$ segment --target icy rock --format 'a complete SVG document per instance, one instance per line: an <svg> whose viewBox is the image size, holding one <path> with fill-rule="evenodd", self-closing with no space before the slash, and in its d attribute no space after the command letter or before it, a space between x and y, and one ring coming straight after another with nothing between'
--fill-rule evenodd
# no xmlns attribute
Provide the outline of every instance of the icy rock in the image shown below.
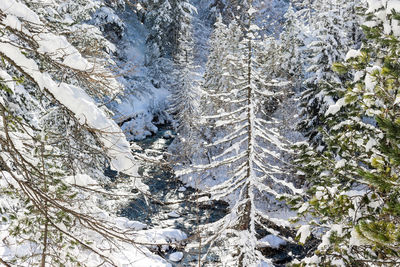
<svg viewBox="0 0 400 267"><path fill-rule="evenodd" d="M179 215L176 211L173 211L167 214L169 216L167 217L175 218L179 218L180 217L180 213Z"/></svg>
<svg viewBox="0 0 400 267"><path fill-rule="evenodd" d="M172 262L177 262L181 261L183 257L183 253L181 252L175 252L169 255L169 260L174 261Z"/></svg>

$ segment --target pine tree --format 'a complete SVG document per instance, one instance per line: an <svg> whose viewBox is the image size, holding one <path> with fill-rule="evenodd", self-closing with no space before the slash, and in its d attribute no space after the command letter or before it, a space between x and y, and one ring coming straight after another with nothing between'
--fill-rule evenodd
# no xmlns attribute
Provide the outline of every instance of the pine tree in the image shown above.
<svg viewBox="0 0 400 267"><path fill-rule="evenodd" d="M308 147L301 155L297 163L305 174L310 185L306 203L298 202L299 213L306 216L312 215L315 219L300 228L299 237L301 242L305 242L310 233L322 231L321 242L314 257L304 259L302 264L313 265L333 265L356 266L378 265L395 266L399 264L399 190L398 182L399 176L399 140L397 136L399 128L399 96L397 88L399 83L398 68L398 41L400 34L398 30L398 14L399 8L383 1L369 2L369 8L366 14L367 20L363 27L367 39L360 50L350 50L346 58L348 62L333 65L339 73L355 73L354 78L348 81L348 89L345 93L338 87L334 93L339 100L326 111L324 122L329 130L323 132L323 140L328 146L323 152Z"/></svg>
<svg viewBox="0 0 400 267"><path fill-rule="evenodd" d="M216 86L214 95L221 103L234 108L226 112L222 107L211 114L204 116L204 119L215 123L212 127L222 128L221 134L210 146L222 148L222 151L215 156L210 164L200 165L194 164L191 169L180 171L178 175L186 174L196 171L215 171L223 167L227 169L225 181L222 182L206 191L211 196L210 200L222 200L231 196L232 205L229 213L222 219L204 227L205 239L200 242L212 246L218 244L225 248L221 255L224 264L238 266L254 266L268 261L257 248L260 244L258 233L258 229L262 228L271 233L280 234L268 226L266 222L274 221L256 204L262 193L268 200L269 205L275 205L280 194L278 190L296 190L291 184L276 177L281 171L274 161L275 154L272 150L284 149L281 140L272 127L273 123L265 117L263 103L275 95L274 88L275 84L266 79L262 72L258 53L259 45L258 27L252 23L255 10L251 6L247 11L246 24L242 23L246 33L241 36L239 45L235 46L237 50L225 56L228 60L237 59L230 73L225 74L225 69L221 73L211 66L212 57L209 61L208 68L214 70L213 74L230 75L230 87ZM230 131L224 131L227 124L231 127ZM221 81L222 77L216 76L215 80ZM223 93L226 89L230 93Z"/></svg>

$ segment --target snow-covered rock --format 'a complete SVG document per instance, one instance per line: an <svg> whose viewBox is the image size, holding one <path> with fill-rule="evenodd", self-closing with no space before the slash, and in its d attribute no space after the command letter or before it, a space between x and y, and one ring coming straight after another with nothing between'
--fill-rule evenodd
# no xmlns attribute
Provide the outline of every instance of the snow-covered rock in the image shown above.
<svg viewBox="0 0 400 267"><path fill-rule="evenodd" d="M146 224L136 221L130 221L132 220L128 221L124 224L126 228L137 230L140 230L147 229L148 226Z"/></svg>
<svg viewBox="0 0 400 267"><path fill-rule="evenodd" d="M183 257L183 253L181 252L173 252L175 253L171 253L169 256L169 260L174 261L172 262L177 262L181 261Z"/></svg>
<svg viewBox="0 0 400 267"><path fill-rule="evenodd" d="M178 188L178 191L181 192L185 192L187 190L186 187L182 186Z"/></svg>
<svg viewBox="0 0 400 267"><path fill-rule="evenodd" d="M176 211L172 211L166 215L168 215L168 217L175 218L179 218L180 217L180 213L179 215Z"/></svg>

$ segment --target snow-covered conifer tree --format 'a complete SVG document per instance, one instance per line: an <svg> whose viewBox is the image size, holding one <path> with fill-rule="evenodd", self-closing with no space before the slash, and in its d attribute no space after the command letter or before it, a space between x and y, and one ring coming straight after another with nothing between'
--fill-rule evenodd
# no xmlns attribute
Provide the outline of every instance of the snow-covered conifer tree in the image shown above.
<svg viewBox="0 0 400 267"><path fill-rule="evenodd" d="M291 81L292 85L296 89L300 89L304 80L305 70L305 46L308 33L306 23L302 20L301 12L295 10L292 5L290 5L285 15L286 22L283 27L283 31L280 35L279 59L276 63L280 65L281 72L279 76Z"/></svg>
<svg viewBox="0 0 400 267"><path fill-rule="evenodd" d="M346 6L345 2L333 0L329 2L317 0L312 3L313 14L310 23L310 30L313 34L313 41L308 44L307 51L309 55L307 72L309 72L304 83L306 88L302 95L302 103L304 120L299 126L308 138L314 143L318 143L321 137L316 130L321 124L320 120L330 104L334 101L330 95L331 87L343 86L343 78L332 70L332 64L343 59L348 49L355 45L349 37L353 29L348 24L348 19L354 18L354 15L344 13Z"/></svg>
<svg viewBox="0 0 400 267"><path fill-rule="evenodd" d="M255 9L251 7L246 11L246 21L241 22L246 32L239 38L240 42L233 54L226 55L228 60L235 59L235 67L232 73L225 73L225 68L220 75L230 75L230 86L215 89L214 97L218 97L220 102L232 106L232 110L225 111L221 108L203 118L214 122L213 127L225 129L229 124L230 132L222 130L220 134L210 146L225 148L220 153L214 156L211 164L201 165L194 165L191 170L184 170L177 174L186 174L195 171L205 171L216 170L222 166L226 167L226 180L206 190L211 196L210 200L224 200L229 199L231 203L230 212L222 219L204 227L204 237L201 244L220 245L222 261L228 266L254 266L268 261L258 249L263 243L257 233L258 229L264 228L268 232L279 235L278 231L268 227L266 222L275 222L257 202L263 195L269 205L275 205L282 191L296 190L291 184L277 178L282 172L272 159L277 156L274 151L285 149L281 139L272 128L273 123L264 113L264 102L275 95L274 89L277 84L265 78L261 66L258 61L258 47L259 37L257 33L258 27L252 23ZM223 77L215 77L217 81ZM229 94L223 92L228 89Z"/></svg>
<svg viewBox="0 0 400 267"><path fill-rule="evenodd" d="M240 40L243 36L243 34L238 23L234 20L227 27L222 21L222 16L219 16L215 24L215 29L210 41L211 50L207 61L203 87L204 93L202 107L203 114L208 114L219 111L222 112L229 112L234 109L235 105L225 101L221 101L224 97L229 98L229 96L237 91L237 86L232 82L237 76L239 72L237 68L238 57L238 51Z"/></svg>
<svg viewBox="0 0 400 267"><path fill-rule="evenodd" d="M153 47L152 56L156 58L166 56L172 57L176 54L179 43L180 34L184 29L181 27L187 27L186 22L190 21L191 12L195 12L195 8L190 4L188 0L164 0L158 1L151 0L147 5L148 14L147 14L146 23L150 30L148 38L148 42L150 42Z"/></svg>
<svg viewBox="0 0 400 267"><path fill-rule="evenodd" d="M322 233L321 242L314 256L304 259L302 263L307 265L372 266L395 266L399 264L399 201L399 140L398 136L399 118L398 65L398 50L400 5L390 1L370 1L366 13L367 21L362 25L367 39L360 50L351 50L346 54L347 63L335 64L335 70L342 73L355 72L353 79L348 80L348 90L343 92L340 87L335 88L335 93L338 99L335 104L330 105L325 114L324 124L328 125L328 131L323 131L323 141L328 145L323 152L309 147L300 156L298 162L310 185L306 203L302 203L304 198L298 202L299 213L313 219L299 229L299 240L304 243L311 233Z"/></svg>
<svg viewBox="0 0 400 267"><path fill-rule="evenodd" d="M200 78L197 72L199 68L194 65L193 59L194 55L193 48L194 44L191 21L185 20L181 22L186 26L180 26L181 29L177 51L175 58L176 68L175 72L176 80L173 86L170 98L171 102L169 112L173 116L175 127L178 137L174 141L171 148L176 151L176 155L183 161L191 160L194 152L198 143L198 127L200 115L200 100L201 96L200 87Z"/></svg>

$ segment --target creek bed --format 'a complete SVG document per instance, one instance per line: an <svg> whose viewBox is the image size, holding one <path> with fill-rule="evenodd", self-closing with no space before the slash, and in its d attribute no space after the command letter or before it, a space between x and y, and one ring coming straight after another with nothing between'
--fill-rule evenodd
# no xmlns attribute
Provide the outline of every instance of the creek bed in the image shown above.
<svg viewBox="0 0 400 267"><path fill-rule="evenodd" d="M198 225L216 221L225 216L228 206L225 202L216 202L211 205L204 205L197 207L195 203L187 200L197 192L194 189L185 187L180 180L176 178L171 169L160 162L160 164L143 162L139 170L139 174L145 176L144 181L150 188L150 196L143 196L133 200L119 212L119 215L134 220L142 222L147 224L149 228L173 228L178 229L186 233L189 239L196 233L196 229ZM143 152L147 150L158 151L159 155L167 151L168 147L173 140L174 132L167 126L162 126L156 134L140 141L134 142L141 147ZM171 262L172 266L194 266L198 256L190 253L185 252L184 257L179 264ZM176 250L172 249L163 255L166 259ZM141 151L134 151L138 153Z"/></svg>
<svg viewBox="0 0 400 267"><path fill-rule="evenodd" d="M178 229L186 233L189 240L196 235L197 226L216 221L224 217L227 212L228 204L224 202L214 202L209 205L204 205L198 206L192 201L187 200L197 192L193 188L185 187L180 180L175 177L171 168L160 162L160 164L143 162L139 170L139 174L145 176L144 181L150 188L150 195L146 198L143 196L133 200L119 212L119 215L134 220L147 224L149 228L171 228ZM143 151L136 151L137 153L151 150L154 156L161 155L166 152L174 137L174 133L170 127L166 126L162 126L157 133L143 140L134 142L141 147ZM275 266L284 266L294 258L301 258L305 256L310 249L292 243L289 243L276 249L272 248L263 248L263 254L273 260ZM183 252L183 258L179 263L171 262L172 266L197 266L197 261L198 257L197 253L182 251L182 247L178 248ZM173 253L177 252L176 248L172 247L167 251L160 252L158 253L166 259ZM207 266L218 266L218 259L215 255L210 254L207 261L216 263ZM203 248L202 251L206 252L207 248Z"/></svg>

